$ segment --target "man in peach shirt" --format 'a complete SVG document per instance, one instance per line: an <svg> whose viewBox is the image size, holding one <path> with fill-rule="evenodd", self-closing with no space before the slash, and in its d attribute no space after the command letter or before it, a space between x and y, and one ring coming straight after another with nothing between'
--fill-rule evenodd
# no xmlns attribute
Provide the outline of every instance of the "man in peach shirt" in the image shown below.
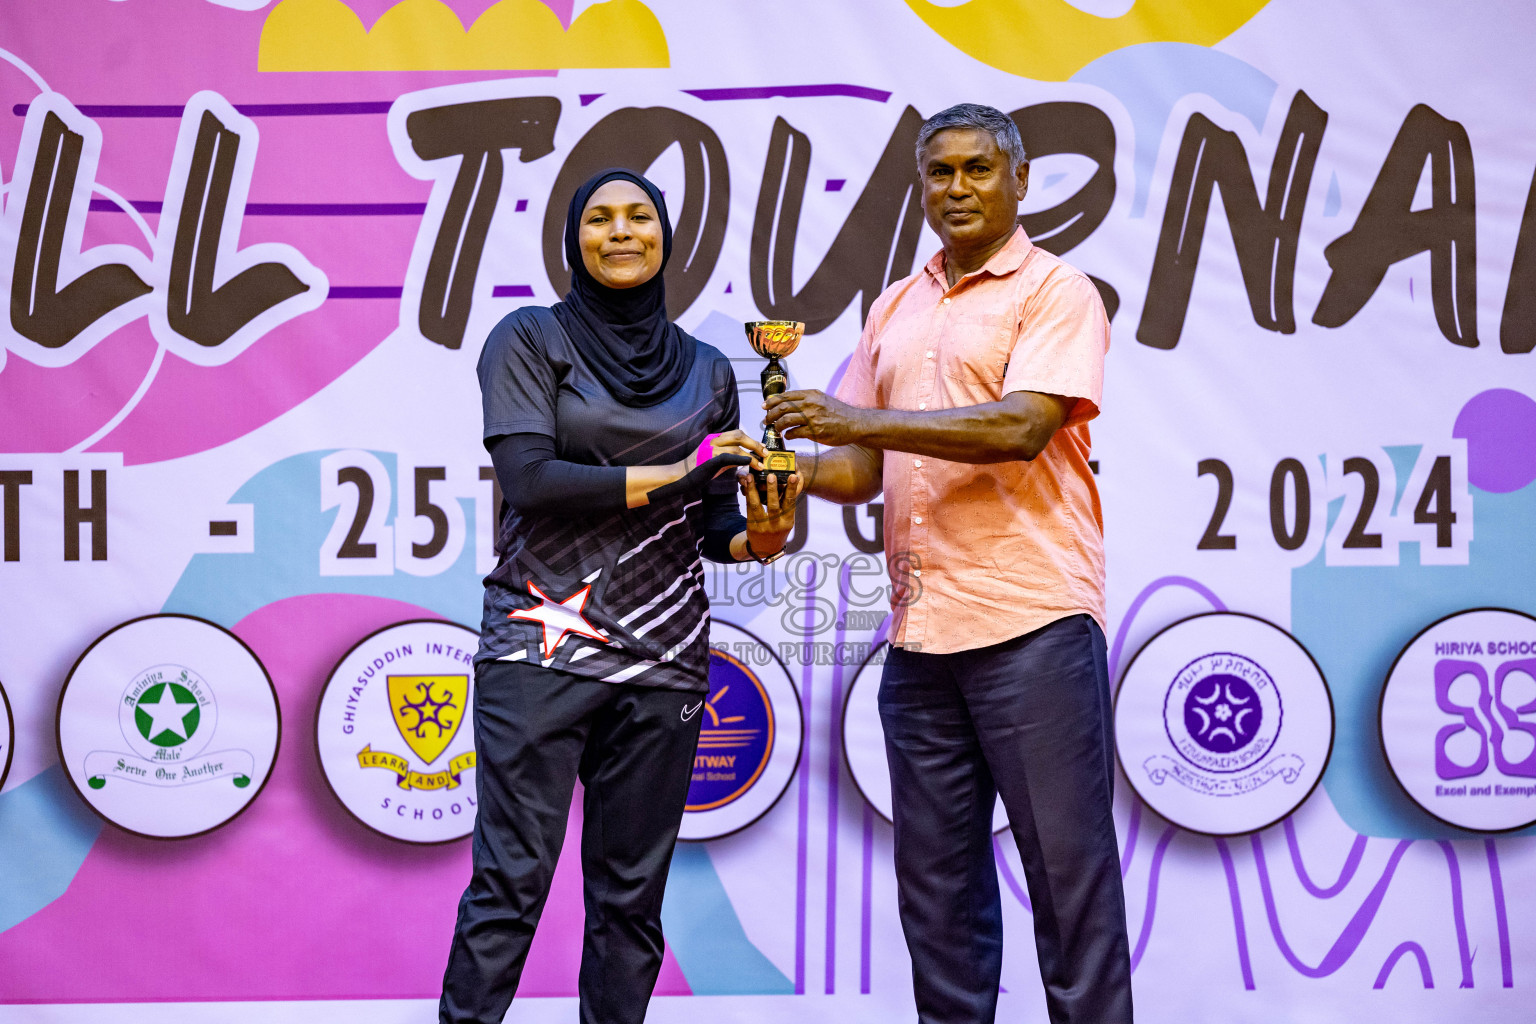
<svg viewBox="0 0 1536 1024"><path fill-rule="evenodd" d="M926 216L944 246L920 271L888 288L874 304L836 396L797 390L768 400L764 419L784 433L835 447L802 461L809 492L843 504L866 502L884 489L886 554L897 596L879 699L892 780L900 915L911 955L919 1019L936 1024L991 1021L995 1015L1002 960L1001 904L991 842L992 806L1001 794L1027 876L1050 1021L1125 1024L1132 1020L1129 960L1112 802L1111 706L1105 649L1102 515L1089 462L1089 421L1098 414L1109 328L1097 290L1085 275L1031 243L1016 218L1028 181L1028 165L1015 123L994 108L962 103L929 119L918 134L917 156Z"/></svg>

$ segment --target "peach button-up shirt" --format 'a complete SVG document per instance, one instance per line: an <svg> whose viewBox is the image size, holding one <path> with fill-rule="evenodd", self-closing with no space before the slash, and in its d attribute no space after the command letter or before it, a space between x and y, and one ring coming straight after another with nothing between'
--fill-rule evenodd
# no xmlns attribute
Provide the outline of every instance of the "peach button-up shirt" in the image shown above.
<svg viewBox="0 0 1536 1024"><path fill-rule="evenodd" d="M948 287L942 250L917 273L887 288L874 304L836 396L857 407L936 411L992 402L1024 389L1076 399L1065 422L1036 459L973 466L896 451L884 452L884 539L893 588L892 643L927 652L947 653L995 645L1076 613L1088 613L1103 627L1105 570L1100 500L1088 462L1091 445L1088 422L1098 414L1110 330L1097 289L1083 273L1032 243L1021 228L982 268Z"/></svg>

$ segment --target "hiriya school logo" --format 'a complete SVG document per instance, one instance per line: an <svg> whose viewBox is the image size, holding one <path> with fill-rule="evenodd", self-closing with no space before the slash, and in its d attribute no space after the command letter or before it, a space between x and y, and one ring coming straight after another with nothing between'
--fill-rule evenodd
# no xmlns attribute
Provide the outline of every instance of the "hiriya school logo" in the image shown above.
<svg viewBox="0 0 1536 1024"><path fill-rule="evenodd" d="M684 702L679 715L684 723L700 717L701 729L680 837L689 841L716 838L749 826L771 808L787 788L799 761L802 736L802 719L798 694L786 669L766 644L733 624L711 620L710 692Z"/></svg>
<svg viewBox="0 0 1536 1024"><path fill-rule="evenodd" d="M186 837L214 829L236 816L256 797L271 769L280 735L279 709L270 679L256 656L237 637L208 621L180 615L156 615L127 622L102 635L76 662L61 694L57 727L61 763L86 802L109 821L129 831L158 838Z"/></svg>
<svg viewBox="0 0 1536 1024"><path fill-rule="evenodd" d="M1401 650L1388 675L1380 701L1379 720L1383 750L1390 770L1413 801L1438 820L1467 829L1490 832L1518 829L1536 823L1536 618L1505 609L1475 609L1448 616L1426 627Z"/></svg>
<svg viewBox="0 0 1536 1024"><path fill-rule="evenodd" d="M473 707L473 656L479 641L475 632L457 624L435 620L415 620L388 626L360 640L335 666L320 699L316 727L319 758L329 786L347 810L367 827L401 841L436 844L461 838L472 832L476 809Z"/></svg>
<svg viewBox="0 0 1536 1024"><path fill-rule="evenodd" d="M1321 777L1331 751L1333 731L1332 702L1323 676L1306 650L1286 632L1262 619L1237 613L1218 612L1187 618L1161 631L1140 650L1126 670L1117 696L1115 715L1116 747L1126 776L1142 799L1169 821L1197 832L1229 836L1264 828L1287 816L1306 799Z"/></svg>

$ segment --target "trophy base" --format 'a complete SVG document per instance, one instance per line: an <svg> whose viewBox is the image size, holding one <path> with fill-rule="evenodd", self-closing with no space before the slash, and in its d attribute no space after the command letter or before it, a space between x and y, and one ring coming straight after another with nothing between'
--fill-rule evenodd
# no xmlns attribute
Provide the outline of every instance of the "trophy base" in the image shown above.
<svg viewBox="0 0 1536 1024"><path fill-rule="evenodd" d="M796 471L795 452L770 450L766 453L763 470L754 470L753 474L760 498L766 505L768 492L768 480L770 476L777 478L777 493L781 498L788 485L788 477Z"/></svg>

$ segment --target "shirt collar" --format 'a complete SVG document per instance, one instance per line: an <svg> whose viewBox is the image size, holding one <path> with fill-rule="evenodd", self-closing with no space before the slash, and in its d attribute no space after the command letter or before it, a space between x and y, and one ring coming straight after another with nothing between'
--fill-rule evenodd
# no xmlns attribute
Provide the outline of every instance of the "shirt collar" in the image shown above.
<svg viewBox="0 0 1536 1024"><path fill-rule="evenodd" d="M992 256L982 268L967 277L982 273L1001 276L1011 273L1019 268L1034 245L1022 226L1018 226L1004 247ZM933 277L946 292L949 288L945 271L946 259L945 252L942 248L925 264L924 271Z"/></svg>

